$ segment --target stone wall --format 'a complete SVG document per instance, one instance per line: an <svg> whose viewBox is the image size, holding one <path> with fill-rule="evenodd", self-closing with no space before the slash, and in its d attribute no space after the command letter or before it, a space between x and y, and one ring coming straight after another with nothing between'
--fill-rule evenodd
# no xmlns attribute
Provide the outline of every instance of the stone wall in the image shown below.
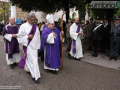
<svg viewBox="0 0 120 90"><path fill-rule="evenodd" d="M27 20L27 18L28 12L23 12L21 8L16 7L16 18L21 18L21 20Z"/></svg>

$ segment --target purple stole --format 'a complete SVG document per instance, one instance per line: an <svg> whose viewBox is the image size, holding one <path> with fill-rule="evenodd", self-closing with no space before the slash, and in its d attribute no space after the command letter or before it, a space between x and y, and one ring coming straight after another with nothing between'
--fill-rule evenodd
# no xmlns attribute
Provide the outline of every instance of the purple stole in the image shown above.
<svg viewBox="0 0 120 90"><path fill-rule="evenodd" d="M73 44L72 52L75 53L76 53L76 40L73 39L73 43L72 46ZM80 31L80 26L79 24L76 32L77 33L81 32Z"/></svg>
<svg viewBox="0 0 120 90"><path fill-rule="evenodd" d="M24 68L26 60L27 54L27 48L26 46L23 46L23 50L24 52L22 56L21 60L19 64L19 68ZM29 34L29 35L32 34L33 34L33 38L34 37L36 30L36 24L33 24L32 28ZM28 42L28 45L27 46L29 45L32 40L31 38Z"/></svg>

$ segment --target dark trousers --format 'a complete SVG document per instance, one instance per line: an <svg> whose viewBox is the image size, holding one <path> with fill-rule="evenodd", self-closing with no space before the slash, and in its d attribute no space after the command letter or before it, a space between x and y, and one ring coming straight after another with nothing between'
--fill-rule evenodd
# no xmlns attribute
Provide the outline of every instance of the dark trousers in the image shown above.
<svg viewBox="0 0 120 90"><path fill-rule="evenodd" d="M99 44L99 40L93 40L94 53L97 55L98 55L98 50Z"/></svg>
<svg viewBox="0 0 120 90"><path fill-rule="evenodd" d="M105 51L106 45L106 38L103 38L101 41L101 51Z"/></svg>
<svg viewBox="0 0 120 90"><path fill-rule="evenodd" d="M71 45L72 41L71 38L67 38L67 47L66 52L69 52L71 49Z"/></svg>
<svg viewBox="0 0 120 90"><path fill-rule="evenodd" d="M92 37L91 39L89 36L88 41L89 48L92 48Z"/></svg>
<svg viewBox="0 0 120 90"><path fill-rule="evenodd" d="M107 40L107 47L106 45L107 49L110 49L110 37L108 37Z"/></svg>
<svg viewBox="0 0 120 90"><path fill-rule="evenodd" d="M119 49L120 41L116 41L112 40L109 42L111 43L110 46L110 55L113 56L118 57L119 51Z"/></svg>
<svg viewBox="0 0 120 90"><path fill-rule="evenodd" d="M42 31L40 31L40 37L42 35Z"/></svg>

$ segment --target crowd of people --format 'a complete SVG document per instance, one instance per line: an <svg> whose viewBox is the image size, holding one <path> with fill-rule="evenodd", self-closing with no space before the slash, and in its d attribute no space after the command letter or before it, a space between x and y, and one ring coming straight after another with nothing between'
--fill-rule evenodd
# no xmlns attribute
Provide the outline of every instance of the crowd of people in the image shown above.
<svg viewBox="0 0 120 90"><path fill-rule="evenodd" d="M59 22L54 22L54 18L53 14L48 14L46 17L47 23L43 22L38 25L34 24L35 19L36 17L34 13L30 13L27 17L27 22L23 23L19 28L15 23L15 18L10 16L9 20L9 24L6 25L3 30L3 35L5 43L5 47L6 59L8 65L10 65L11 69L14 69L17 65L18 62L19 64L19 68L24 68L26 72L32 76L32 80L36 83L40 83L39 77L40 78L41 77L39 67L38 60L38 56L40 56L40 60L45 62L44 63L44 68L54 74L58 74L59 68L61 65L61 42L63 42L61 38L64 34L64 37L67 43L66 51L68 52L68 58L72 60L72 56L75 60L81 61L80 60L83 56L85 52L86 40L88 40L88 50L93 51L92 57L97 57L98 55L98 50L100 47L99 51L105 53L106 49L106 48L110 48L110 60L114 59L117 60L119 51L120 37L120 17L118 16L115 17L115 24L111 18L111 23L108 23L108 21L106 17L104 17L103 22L102 24L101 21L100 17L96 17L96 23L93 22L93 18L90 18L90 21L85 24L85 18L81 18L81 24L79 24L80 22L79 18L75 18L75 20L69 19L67 24L63 23L64 31L60 30ZM19 44L23 45L23 53L22 58L20 55Z"/></svg>
<svg viewBox="0 0 120 90"><path fill-rule="evenodd" d="M73 21L70 19L68 20L68 24L66 25L67 31L67 36L68 46L66 50L66 51L70 53L68 53L68 58L71 59L72 55L75 60L79 60L80 62L80 58L83 57L81 54L77 55L77 53L81 53L77 50L81 50L80 46L81 48L82 46L82 53L84 56L85 46L87 46L86 42L88 41L88 49L86 49L92 51L93 49L93 53L92 55L93 57L97 57L98 56L98 52L103 53L101 52L106 53L106 49L109 49L110 51L110 58L109 60L115 59L113 60L117 61L119 52L120 38L120 17L118 16L115 17L115 21L114 23L114 19L111 19L109 24L108 21L108 20L106 16L104 16L103 20L103 22L99 16L97 18L96 16L96 20L97 21L93 22L93 18L89 18L91 19L85 24L85 18L83 18L82 17L80 26L81 30L78 32L82 32L82 35L81 35L78 33L77 32L78 27L79 23L78 21L77 23L76 18L73 24L71 22ZM76 41L76 47L75 46L76 50L76 53L73 54L72 52L73 48L74 40ZM77 46L77 43L79 45ZM80 41L77 40L79 39ZM80 48L76 48L78 47L79 47ZM79 21L79 19L77 20Z"/></svg>
<svg viewBox="0 0 120 90"><path fill-rule="evenodd" d="M3 31L3 35L5 43L5 47L6 59L8 65L10 65L11 69L14 69L17 65L18 62L19 64L19 68L24 68L28 74L29 74L32 76L32 80L36 83L40 83L39 78L41 77L39 68L38 59L38 54L42 52L42 54L40 54L41 58L41 61L44 61L44 69L50 70L53 74L58 74L59 66L61 66L61 53L60 55L61 50L60 45L61 47L61 36L65 33L62 31L60 32L55 26L54 22L54 18L53 14L49 15L49 14L46 16L47 24L40 28L44 28L40 37L40 32L38 26L35 24L34 23L36 17L34 13L30 13L27 17L27 22L23 24L19 27L15 24L15 19L14 17L10 17L9 24L4 27ZM21 58L20 55L19 44L23 45L23 54ZM39 52L40 50L41 52Z"/></svg>

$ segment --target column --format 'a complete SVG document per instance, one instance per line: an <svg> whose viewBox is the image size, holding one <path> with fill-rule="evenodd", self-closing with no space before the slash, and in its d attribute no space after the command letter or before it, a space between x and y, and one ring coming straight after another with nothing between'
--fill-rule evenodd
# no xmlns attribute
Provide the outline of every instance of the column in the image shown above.
<svg viewBox="0 0 120 90"><path fill-rule="evenodd" d="M16 6L12 6L11 4L11 16L15 17L15 21L16 19Z"/></svg>

